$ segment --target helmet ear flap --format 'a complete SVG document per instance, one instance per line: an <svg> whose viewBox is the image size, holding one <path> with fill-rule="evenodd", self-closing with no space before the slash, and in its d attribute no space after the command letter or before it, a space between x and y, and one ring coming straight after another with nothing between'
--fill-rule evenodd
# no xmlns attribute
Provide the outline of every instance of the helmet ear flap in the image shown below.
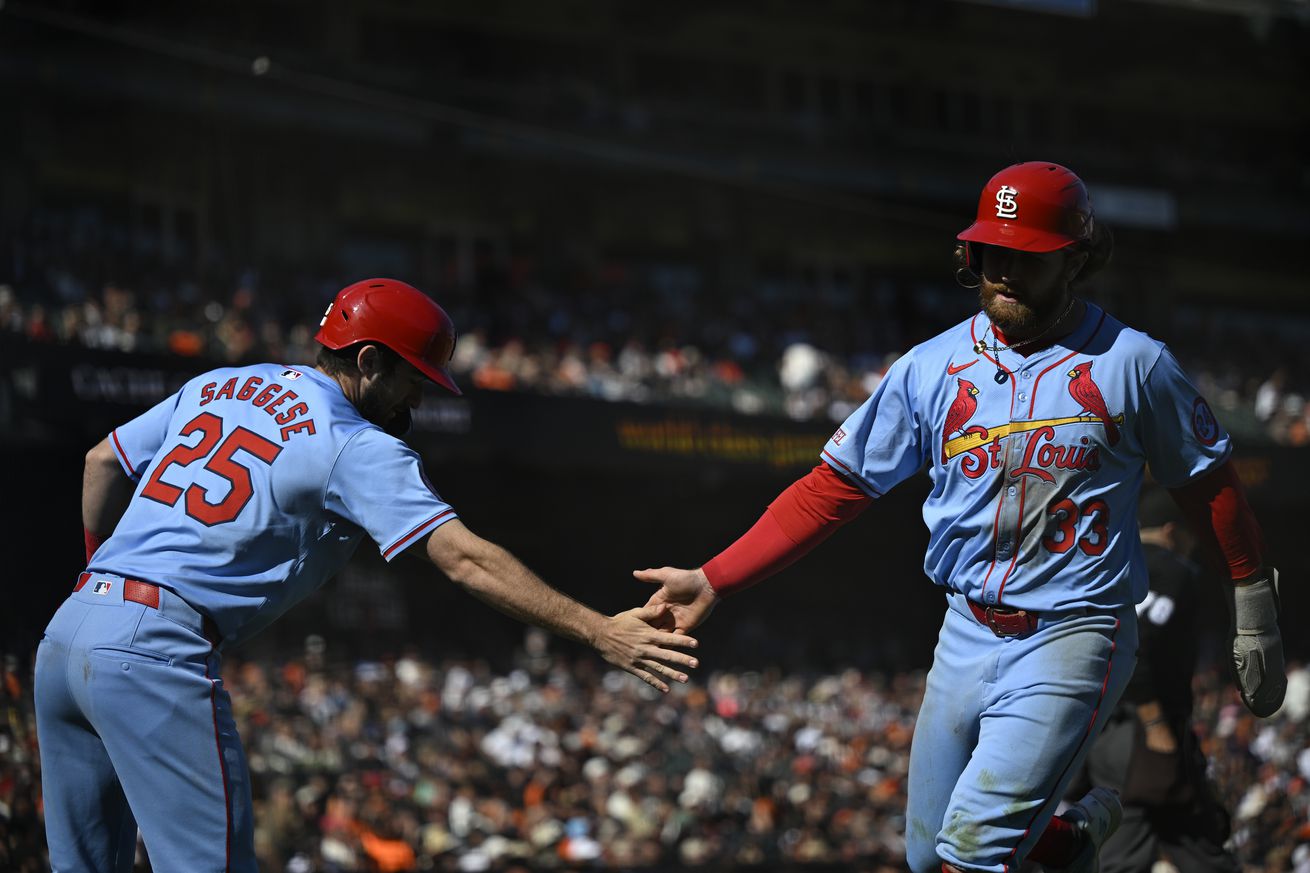
<svg viewBox="0 0 1310 873"><path fill-rule="evenodd" d="M981 269L982 254L980 244L962 241L957 244L954 250L953 258L957 268L966 269L976 273Z"/></svg>
<svg viewBox="0 0 1310 873"><path fill-rule="evenodd" d="M957 267L955 274L955 278L958 284L967 289L974 289L980 287L981 283L980 277L982 254L979 244L971 242L962 242L956 246L954 257Z"/></svg>

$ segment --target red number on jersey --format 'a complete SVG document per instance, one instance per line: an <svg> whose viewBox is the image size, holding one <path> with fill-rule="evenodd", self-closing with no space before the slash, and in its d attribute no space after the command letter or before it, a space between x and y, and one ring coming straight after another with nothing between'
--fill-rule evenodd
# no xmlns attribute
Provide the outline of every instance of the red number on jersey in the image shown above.
<svg viewBox="0 0 1310 873"><path fill-rule="evenodd" d="M208 489L193 483L185 489L185 508L189 516L208 526L231 522L238 516L254 495L249 468L233 458L240 450L267 464L271 464L281 452L281 446L240 426L213 451L222 435L223 421L211 413L202 413L182 428L181 435L186 437L199 430L204 434L195 447L179 446L170 451L156 469L141 492L143 496L169 506L174 506L184 493L182 489L162 481L161 476L166 469L174 464L186 466L214 452L203 468L231 482L231 486L226 496L217 503L207 502Z"/></svg>
<svg viewBox="0 0 1310 873"><path fill-rule="evenodd" d="M211 453L222 437L222 419L210 413L202 413L184 426L179 434L186 438L199 430L203 435L195 446L178 445L169 452L156 469L141 492L143 496L169 506L175 505L182 494L182 489L162 481L161 477L164 471L174 465L186 466Z"/></svg>
<svg viewBox="0 0 1310 873"><path fill-rule="evenodd" d="M1061 554L1069 551L1076 542L1080 551L1089 556L1098 556L1104 552L1109 542L1108 520L1110 509L1102 499L1091 499L1079 508L1068 497L1049 505L1046 513L1052 518L1054 530L1042 539L1043 546L1052 553ZM1076 531L1080 518L1090 518L1089 531L1079 539Z"/></svg>
<svg viewBox="0 0 1310 873"><path fill-rule="evenodd" d="M1107 527L1109 508L1105 502L1099 499L1093 499L1084 505L1082 512L1084 517L1092 516L1089 533L1079 540L1079 548L1085 555L1094 556L1102 554L1108 545L1109 535Z"/></svg>
<svg viewBox="0 0 1310 873"><path fill-rule="evenodd" d="M1077 537L1076 530L1078 515L1078 509L1071 499L1065 498L1048 507L1047 512L1054 521L1054 531L1049 535L1043 538L1042 543L1052 553L1063 554L1073 547Z"/></svg>

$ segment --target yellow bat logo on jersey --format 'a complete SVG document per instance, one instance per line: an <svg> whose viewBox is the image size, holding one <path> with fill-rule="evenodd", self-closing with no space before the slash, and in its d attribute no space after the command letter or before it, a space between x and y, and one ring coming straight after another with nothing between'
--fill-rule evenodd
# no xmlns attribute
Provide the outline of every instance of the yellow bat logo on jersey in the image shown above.
<svg viewBox="0 0 1310 873"><path fill-rule="evenodd" d="M1002 439L1013 433L1021 433L1035 431L1045 427L1058 427L1073 424L1101 423L1100 417L1089 415L1080 415L1057 418L1007 423L993 428L983 429L948 440L945 445L945 457L949 459L982 446L996 439ZM1124 414L1118 414L1110 419L1117 424L1123 424Z"/></svg>
<svg viewBox="0 0 1310 873"><path fill-rule="evenodd" d="M1030 421L1010 422L993 428L971 427L965 433L946 442L943 453L945 461L964 454L961 470L969 479L980 478L986 470L1000 468L1002 461L1002 439L1015 434L1034 433L1025 449L1022 464L1010 471L1013 478L1028 474L1050 484L1056 480L1048 469L1093 470L1100 468L1100 446L1091 443L1090 438L1082 437L1079 445L1054 445L1056 428L1076 424L1103 424L1105 420L1092 414ZM1123 424L1124 416L1120 414L1109 419L1116 424Z"/></svg>

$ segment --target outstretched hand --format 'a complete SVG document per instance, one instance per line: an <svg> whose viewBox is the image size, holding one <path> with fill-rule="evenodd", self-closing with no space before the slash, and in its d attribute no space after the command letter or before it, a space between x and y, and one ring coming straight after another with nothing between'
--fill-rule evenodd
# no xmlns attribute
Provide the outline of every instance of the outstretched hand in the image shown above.
<svg viewBox="0 0 1310 873"><path fill-rule="evenodd" d="M682 634L675 634L661 628L669 624L668 607L649 605L619 613L608 619L592 644L606 661L636 676L663 693L668 693L669 687L663 679L685 683L689 677L678 667L693 668L699 665L697 659L677 648L694 648L698 646L698 640Z"/></svg>
<svg viewBox="0 0 1310 873"><path fill-rule="evenodd" d="M646 607L664 607L668 610L659 620L658 627L684 635L706 619L719 598L701 569L690 570L668 567L654 569L636 570L633 574L635 578L661 586L648 600Z"/></svg>

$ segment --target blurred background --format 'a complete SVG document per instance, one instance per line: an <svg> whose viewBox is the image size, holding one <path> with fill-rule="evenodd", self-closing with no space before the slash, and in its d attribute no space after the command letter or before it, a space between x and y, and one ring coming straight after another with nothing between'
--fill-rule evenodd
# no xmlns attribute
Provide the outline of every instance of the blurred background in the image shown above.
<svg viewBox="0 0 1310 873"><path fill-rule="evenodd" d="M109 431L212 365L313 360L312 332L336 289L365 276L394 276L423 288L451 313L460 332L454 368L465 398L428 397L410 437L437 488L474 530L508 547L558 587L607 612L635 606L650 593L629 576L634 567L701 564L750 525L776 493L814 464L825 438L874 388L897 355L976 311L976 295L954 284L951 251L988 176L1016 160L1053 159L1080 173L1117 242L1113 264L1078 291L1172 346L1238 443L1236 456L1284 583L1284 615L1306 615L1310 558L1296 549L1310 502L1310 292L1302 263L1310 235L1310 5L1303 0L883 0L639 3L628 0L135 3L4 1L0 8L0 434L7 572L0 618L0 869L46 871L29 672L39 633L82 567L79 502L82 455ZM265 870L782 869L901 870L907 747L944 604L922 573L924 475L906 483L799 565L714 614L693 684L661 700L587 653L503 619L415 562L386 566L369 547L319 594L228 659L225 671L253 768ZM1224 618L1214 583L1196 594L1211 610L1198 689L1198 725L1248 870L1310 870L1309 637L1293 618L1283 620L1295 676L1288 706L1272 721L1250 719L1214 662Z"/></svg>

